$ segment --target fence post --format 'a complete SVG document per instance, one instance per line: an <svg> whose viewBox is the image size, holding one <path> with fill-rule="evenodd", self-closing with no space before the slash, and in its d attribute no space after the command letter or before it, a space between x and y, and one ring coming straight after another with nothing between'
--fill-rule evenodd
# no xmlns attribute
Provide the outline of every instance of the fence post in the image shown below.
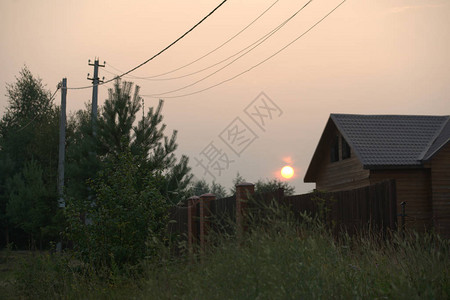
<svg viewBox="0 0 450 300"><path fill-rule="evenodd" d="M254 184L246 182L243 182L236 185L236 218L237 234L239 239L244 231L244 224L247 207L247 203L249 199L254 193Z"/></svg>
<svg viewBox="0 0 450 300"><path fill-rule="evenodd" d="M390 201L389 205L390 217L390 229L392 230L396 230L398 229L397 214L397 198L396 185L396 181L393 179L389 181L389 197Z"/></svg>
<svg viewBox="0 0 450 300"><path fill-rule="evenodd" d="M215 200L215 195L210 193L208 193L200 196L200 241L201 249L204 250L206 245L206 236L210 227L210 217L211 213L210 208L211 201Z"/></svg>
<svg viewBox="0 0 450 300"><path fill-rule="evenodd" d="M199 222L198 217L196 214L196 206L199 201L200 198L196 196L191 196L193 197L188 198L188 244L189 252L192 253L193 249L194 240L197 235L198 235L197 230L196 222Z"/></svg>
<svg viewBox="0 0 450 300"><path fill-rule="evenodd" d="M401 215L401 227L402 231L405 231L405 217L407 216L406 213L406 201L404 201L400 203L401 207L401 212L400 217Z"/></svg>

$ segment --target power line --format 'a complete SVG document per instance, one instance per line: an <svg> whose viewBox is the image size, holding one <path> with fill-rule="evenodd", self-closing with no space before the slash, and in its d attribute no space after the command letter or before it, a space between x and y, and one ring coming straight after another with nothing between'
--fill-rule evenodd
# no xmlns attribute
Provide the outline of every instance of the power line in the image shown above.
<svg viewBox="0 0 450 300"><path fill-rule="evenodd" d="M234 76L208 87L194 92L179 95L171 96L167 96L163 98L178 98L192 95L200 93L208 90L233 80L261 65L274 57L283 51L290 46L309 32L324 20L341 6L347 0L343 0L342 2L335 7L321 19L300 35L273 54L268 57L257 64L241 72ZM140 95L143 97L149 97L158 98L152 95Z"/></svg>
<svg viewBox="0 0 450 300"><path fill-rule="evenodd" d="M204 77L192 83L177 89L168 91L161 93L154 94L148 95L152 97L155 96L159 96L179 91L195 85L200 82L214 75L232 64L250 52L256 48L268 39L283 27L312 2L314 0L310 0L305 4L292 15L287 19L270 32L264 36L254 43L247 47L237 53L238 54L247 49L251 46L254 45L254 46L244 53L224 66ZM235 53L231 58L236 55Z"/></svg>
<svg viewBox="0 0 450 300"><path fill-rule="evenodd" d="M102 69L102 71L104 71L110 74L111 75L113 75L112 79L108 80L108 82L102 82L102 84L98 84L98 86L101 86L106 85L112 83L110 82L118 78L120 74L115 73L110 71L105 68L106 69ZM108 77L103 76L103 81L104 81L106 77L107 78ZM107 65L106 61L105 63L104 62L105 66ZM92 84L92 86L91 87L95 85L97 84ZM69 87L68 89L70 89Z"/></svg>
<svg viewBox="0 0 450 300"><path fill-rule="evenodd" d="M105 71L110 74L115 76L113 77L116 78L120 75L116 73L110 71L105 68L105 69L102 70ZM115 69L116 68L112 67L108 62L108 66L111 67ZM122 71L118 71L121 72L122 74Z"/></svg>
<svg viewBox="0 0 450 300"><path fill-rule="evenodd" d="M131 75L130 77L137 79L158 80L166 80L182 78L190 75L195 74L202 71L178 77L159 79L154 79L154 78L170 74L185 68L197 62L215 52L227 44L238 36L251 26L269 11L275 4L279 2L279 0L277 0L274 2L256 18L241 30L230 38L214 49L205 54L191 62L175 69L160 74L149 76L144 77L136 76ZM117 71L122 73L122 71L112 65L108 65Z"/></svg>
<svg viewBox="0 0 450 300"><path fill-rule="evenodd" d="M26 125L20 128L16 131L16 133L20 132L26 128L36 120L36 119L39 115L40 114L36 114L33 119L29 121ZM57 88L50 98L50 100L51 102L54 98L56 94L61 87L61 83L58 83Z"/></svg>
<svg viewBox="0 0 450 300"><path fill-rule="evenodd" d="M209 66L193 72L186 74L174 77L164 78L154 78L144 77L130 76L130 78L143 80L154 81L165 81L184 78L197 74L212 68L225 62L238 55L256 44L259 44L250 50L250 51L257 47L285 25L289 21L285 21L279 25L263 36L251 44L230 56L215 63ZM289 20L293 17L291 16L288 20ZM119 69L112 67L117 70ZM248 53L247 51L244 55ZM309 2L314 1L312 0Z"/></svg>
<svg viewBox="0 0 450 300"><path fill-rule="evenodd" d="M53 100L57 92L61 87L61 83L58 83L57 88L51 97L50 100L51 102Z"/></svg>
<svg viewBox="0 0 450 300"><path fill-rule="evenodd" d="M184 78L197 74L212 68L225 62L238 55L248 49L257 44L257 45L243 55L245 55L251 51L262 43L275 33L280 29L296 15L301 9L299 11L276 27L266 34L257 40L246 47L237 52L230 56L220 61L202 69L186 74L174 77L164 78L160 78L146 77L130 76L131 78L152 81L165 81ZM306 5L313 1L314 0L310 0ZM117 69L112 66L111 67L119 71L121 71ZM238 59L242 57L241 55ZM211 74L210 76L216 73ZM165 73L167 74L171 72ZM228 65L224 66L227 67ZM170 91L173 92L175 91Z"/></svg>
<svg viewBox="0 0 450 300"><path fill-rule="evenodd" d="M170 48L192 31L198 26L202 23L218 9L226 2L229 0L223 0L223 1L204 17L192 27L182 35L179 37L174 41L163 49L142 63L131 69L126 72L123 73L115 78L108 80L98 84L98 85L102 85L124 76L132 72L141 67L160 55L164 52ZM91 88L91 86L83 86L85 87L67 88L68 89L84 89Z"/></svg>

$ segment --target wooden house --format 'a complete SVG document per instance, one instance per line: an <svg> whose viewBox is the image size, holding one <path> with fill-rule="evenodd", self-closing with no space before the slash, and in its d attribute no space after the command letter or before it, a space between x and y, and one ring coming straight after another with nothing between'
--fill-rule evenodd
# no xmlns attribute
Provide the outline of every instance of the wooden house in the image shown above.
<svg viewBox="0 0 450 300"><path fill-rule="evenodd" d="M304 182L315 182L317 190L332 191L348 190L365 186L389 179L396 179L397 201L397 212L401 211L400 203L406 201L407 227L421 230L433 227L444 236L450 237L450 116L384 115L365 115L331 114L320 139L304 178Z"/></svg>

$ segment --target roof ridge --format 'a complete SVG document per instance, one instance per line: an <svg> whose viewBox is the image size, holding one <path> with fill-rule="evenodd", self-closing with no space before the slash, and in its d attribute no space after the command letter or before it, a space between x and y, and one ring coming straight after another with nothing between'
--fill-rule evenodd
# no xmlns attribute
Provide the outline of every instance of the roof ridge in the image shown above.
<svg viewBox="0 0 450 300"><path fill-rule="evenodd" d="M411 114L360 114L340 113L331 113L330 116L340 116L338 115L345 116L361 116L378 117L382 116L393 117L447 117L448 120L450 117L450 115L431 115Z"/></svg>

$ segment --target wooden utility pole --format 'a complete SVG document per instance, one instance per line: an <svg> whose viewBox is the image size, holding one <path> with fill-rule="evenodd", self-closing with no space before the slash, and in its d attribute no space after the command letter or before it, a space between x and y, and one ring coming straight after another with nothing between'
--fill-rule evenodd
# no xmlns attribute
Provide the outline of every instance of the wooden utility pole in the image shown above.
<svg viewBox="0 0 450 300"><path fill-rule="evenodd" d="M67 79L63 77L61 85L61 106L60 121L59 144L59 150L58 173L58 191L59 199L58 203L60 208L65 208L65 202L63 194L64 192L64 175L65 153L65 141L66 119L66 106L67 84Z"/></svg>
<svg viewBox="0 0 450 300"><path fill-rule="evenodd" d="M88 63L90 66L94 66L94 73L92 78L89 78L89 73L87 79L92 81L93 86L92 99L92 113L91 117L93 134L95 137L96 133L96 122L97 118L98 96L98 86L101 81L98 76L98 68L100 67L104 67L105 65L105 61L103 65L100 65L97 57L94 62L94 64L91 64L89 59Z"/></svg>

